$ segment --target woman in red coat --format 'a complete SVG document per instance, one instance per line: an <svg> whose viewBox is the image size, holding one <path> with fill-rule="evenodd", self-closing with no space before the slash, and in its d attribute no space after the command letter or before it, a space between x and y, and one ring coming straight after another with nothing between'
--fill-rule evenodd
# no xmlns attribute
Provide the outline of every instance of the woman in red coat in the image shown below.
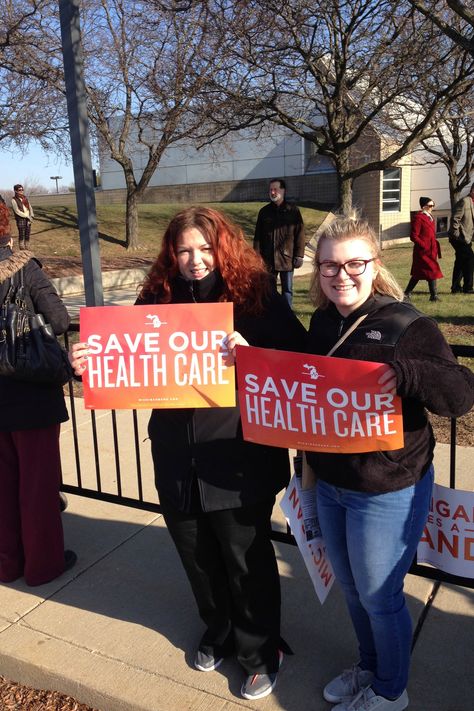
<svg viewBox="0 0 474 711"><path fill-rule="evenodd" d="M405 290L405 294L408 299L419 280L427 280L430 293L430 301L438 301L436 280L443 277L437 260L441 255L436 236L435 222L431 214L435 205L433 200L427 197L420 197L420 203L421 211L414 216L412 223L410 238L414 243L412 267L410 280Z"/></svg>

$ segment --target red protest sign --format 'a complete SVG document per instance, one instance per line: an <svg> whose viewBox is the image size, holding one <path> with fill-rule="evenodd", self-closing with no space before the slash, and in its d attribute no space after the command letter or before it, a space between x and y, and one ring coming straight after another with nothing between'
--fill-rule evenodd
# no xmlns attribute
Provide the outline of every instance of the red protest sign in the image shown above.
<svg viewBox="0 0 474 711"><path fill-rule="evenodd" d="M233 328L233 307L231 303L209 304L173 304L165 305L88 307L80 309L80 339L89 344L90 353L83 378L85 407L89 409L133 409L143 408L222 407L235 405L235 388L234 365L221 341Z"/></svg>
<svg viewBox="0 0 474 711"><path fill-rule="evenodd" d="M237 352L238 387L244 438L248 441L282 447L338 453L398 449L403 447L403 427L400 397L382 392L377 382L385 368L384 364L247 347L238 347Z"/></svg>

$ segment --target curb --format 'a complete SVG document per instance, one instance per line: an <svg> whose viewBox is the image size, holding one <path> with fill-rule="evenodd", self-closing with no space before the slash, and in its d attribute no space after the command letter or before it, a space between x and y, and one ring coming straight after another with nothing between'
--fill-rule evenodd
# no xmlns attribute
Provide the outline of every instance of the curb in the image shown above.
<svg viewBox="0 0 474 711"><path fill-rule="evenodd" d="M101 272L103 289L123 288L138 285L144 278L150 269L144 268L134 268L132 269L116 270ZM84 293L84 279L82 275L72 275L70 276L53 278L51 280L57 291L60 296L73 295Z"/></svg>

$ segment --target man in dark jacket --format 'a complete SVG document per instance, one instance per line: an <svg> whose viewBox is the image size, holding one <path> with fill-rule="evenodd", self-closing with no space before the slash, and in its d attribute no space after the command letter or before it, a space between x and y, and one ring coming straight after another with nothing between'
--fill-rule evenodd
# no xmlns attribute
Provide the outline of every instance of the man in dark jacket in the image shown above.
<svg viewBox="0 0 474 711"><path fill-rule="evenodd" d="M457 202L452 215L450 235L449 240L455 251L455 261L453 269L451 293L458 293L462 291L465 293L473 293L474 254L473 249L474 225L474 183L469 194Z"/></svg>
<svg viewBox="0 0 474 711"><path fill-rule="evenodd" d="M271 202L260 210L258 215L254 239L254 247L262 256L269 269L276 277L279 273L283 293L291 307L293 291L293 270L302 267L305 245L305 237L303 221L299 209L285 200L286 185L284 180L277 178L271 180L269 186L269 195Z"/></svg>

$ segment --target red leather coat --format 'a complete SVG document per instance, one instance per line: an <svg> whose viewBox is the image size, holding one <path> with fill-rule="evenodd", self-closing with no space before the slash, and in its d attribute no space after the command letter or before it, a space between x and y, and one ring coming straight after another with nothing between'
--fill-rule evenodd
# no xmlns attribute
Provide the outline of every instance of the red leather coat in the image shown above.
<svg viewBox="0 0 474 711"><path fill-rule="evenodd" d="M438 243L436 239L435 223L425 212L421 211L414 216L412 223L410 238L414 244L411 276L416 279L423 280L434 280L444 277L438 263Z"/></svg>

